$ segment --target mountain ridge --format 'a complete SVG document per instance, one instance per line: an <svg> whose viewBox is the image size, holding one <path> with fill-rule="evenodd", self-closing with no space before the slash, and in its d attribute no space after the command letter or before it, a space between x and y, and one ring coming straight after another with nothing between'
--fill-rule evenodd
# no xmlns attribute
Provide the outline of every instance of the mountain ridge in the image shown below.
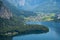
<svg viewBox="0 0 60 40"><path fill-rule="evenodd" d="M3 18L10 19L11 16L12 18L12 12L4 5L2 1L0 1L0 17Z"/></svg>

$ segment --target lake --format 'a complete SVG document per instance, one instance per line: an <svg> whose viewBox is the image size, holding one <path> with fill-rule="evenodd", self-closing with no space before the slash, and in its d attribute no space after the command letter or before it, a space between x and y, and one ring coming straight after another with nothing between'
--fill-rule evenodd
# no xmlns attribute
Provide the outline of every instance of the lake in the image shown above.
<svg viewBox="0 0 60 40"><path fill-rule="evenodd" d="M59 22L55 22L52 21L48 22L27 22L27 24L37 24L47 26L49 28L49 32L48 33L38 34L33 34L25 35L17 36L13 37L13 40L60 40L60 23Z"/></svg>

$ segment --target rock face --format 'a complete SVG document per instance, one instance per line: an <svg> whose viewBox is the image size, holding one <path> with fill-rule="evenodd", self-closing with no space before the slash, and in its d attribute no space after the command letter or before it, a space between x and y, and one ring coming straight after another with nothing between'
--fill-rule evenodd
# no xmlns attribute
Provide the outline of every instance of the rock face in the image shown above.
<svg viewBox="0 0 60 40"><path fill-rule="evenodd" d="M4 5L2 1L0 1L0 17L3 18L10 19L11 16L12 18L12 14L10 10Z"/></svg>

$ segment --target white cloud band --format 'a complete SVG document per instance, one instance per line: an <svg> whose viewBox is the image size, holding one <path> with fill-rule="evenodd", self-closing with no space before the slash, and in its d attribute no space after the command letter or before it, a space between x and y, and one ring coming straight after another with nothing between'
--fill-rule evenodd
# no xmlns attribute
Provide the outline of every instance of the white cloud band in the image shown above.
<svg viewBox="0 0 60 40"><path fill-rule="evenodd" d="M25 0L19 0L19 4L20 6L24 6L25 4Z"/></svg>

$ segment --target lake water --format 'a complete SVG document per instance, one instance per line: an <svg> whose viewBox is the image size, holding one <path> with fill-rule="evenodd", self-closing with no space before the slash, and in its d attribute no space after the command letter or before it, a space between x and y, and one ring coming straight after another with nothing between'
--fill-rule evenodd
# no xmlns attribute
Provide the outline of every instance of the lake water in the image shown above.
<svg viewBox="0 0 60 40"><path fill-rule="evenodd" d="M24 35L13 37L13 40L60 40L60 23L56 22L27 22L27 24L38 24L47 26L49 28L49 32L48 33L38 34L34 34Z"/></svg>

